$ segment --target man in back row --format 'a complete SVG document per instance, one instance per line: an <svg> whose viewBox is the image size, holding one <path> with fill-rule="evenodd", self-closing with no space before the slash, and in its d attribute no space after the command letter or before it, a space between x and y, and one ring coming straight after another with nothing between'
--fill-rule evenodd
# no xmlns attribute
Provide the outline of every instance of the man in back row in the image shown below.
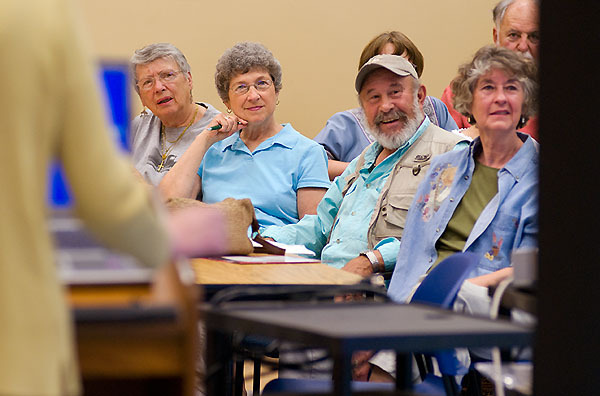
<svg viewBox="0 0 600 396"><path fill-rule="evenodd" d="M493 8L493 40L495 44L521 53L527 57L532 58L537 62L539 61L539 47L540 43L539 24L539 0L502 0ZM456 122L459 128L469 128L472 123L454 108L452 99L454 95L449 84L445 89L441 98L448 108L449 112ZM538 131L538 118L536 114L528 120L526 125L519 130L526 133L539 140Z"/></svg>
<svg viewBox="0 0 600 396"><path fill-rule="evenodd" d="M316 215L308 215L296 224L279 227L267 227L262 234L282 243L304 245L321 257L323 261L333 266L364 276L377 272L391 271L394 267L404 226L405 218L417 187L422 179L433 156L453 149L461 138L432 124L422 111L427 89L420 82L413 66L404 57L393 55L376 55L360 69L354 85L359 95L359 100L376 141L367 147L332 184L318 206Z"/></svg>

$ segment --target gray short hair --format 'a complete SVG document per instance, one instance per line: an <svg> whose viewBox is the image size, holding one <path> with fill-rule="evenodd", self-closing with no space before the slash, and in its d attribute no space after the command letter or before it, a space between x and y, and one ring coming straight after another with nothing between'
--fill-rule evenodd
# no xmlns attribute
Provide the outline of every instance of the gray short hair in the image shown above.
<svg viewBox="0 0 600 396"><path fill-rule="evenodd" d="M487 45L478 50L471 62L461 65L458 71L458 76L451 82L451 88L454 95L453 102L455 109L465 116L470 116L473 99L473 92L479 79L493 69L502 70L519 81L523 89L524 97L521 115L527 119L536 113L537 107L537 68L534 61L525 57L520 53L501 47Z"/></svg>
<svg viewBox="0 0 600 396"><path fill-rule="evenodd" d="M146 46L135 51L130 60L131 75L133 76L133 82L136 90L139 94L139 88L137 85L137 78L136 67L139 65L144 65L161 58L170 58L175 61L182 72L187 74L192 70L186 58L180 50L170 43L154 43Z"/></svg>
<svg viewBox="0 0 600 396"><path fill-rule="evenodd" d="M498 30L506 12L509 6L517 0L502 0L495 6L492 12L493 20L494 24ZM539 9L539 0L531 0L535 4Z"/></svg>
<svg viewBox="0 0 600 396"><path fill-rule="evenodd" d="M226 50L217 62L215 76L215 86L222 101L229 101L229 94L230 82L233 77L239 74L243 74L255 69L265 69L272 78L276 92L280 91L282 87L282 71L280 63L266 47L260 43L248 42L241 42Z"/></svg>

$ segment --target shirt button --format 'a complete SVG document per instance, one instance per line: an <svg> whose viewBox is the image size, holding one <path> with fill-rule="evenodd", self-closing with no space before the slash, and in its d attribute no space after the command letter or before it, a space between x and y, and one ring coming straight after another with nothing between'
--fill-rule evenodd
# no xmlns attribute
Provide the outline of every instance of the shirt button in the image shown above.
<svg viewBox="0 0 600 396"><path fill-rule="evenodd" d="M340 243L340 239L338 239L340 238L336 239L336 243L340 244L338 243Z"/></svg>
<svg viewBox="0 0 600 396"><path fill-rule="evenodd" d="M450 202L454 202L454 198L450 198Z"/></svg>
<svg viewBox="0 0 600 396"><path fill-rule="evenodd" d="M465 180L468 180L469 178L468 174L467 176L466 174L464 177Z"/></svg>
<svg viewBox="0 0 600 396"><path fill-rule="evenodd" d="M429 263L432 263L433 261L433 260L431 257L429 260Z"/></svg>
<svg viewBox="0 0 600 396"><path fill-rule="evenodd" d="M436 232L439 232L441 230L438 228L436 228Z"/></svg>
<svg viewBox="0 0 600 396"><path fill-rule="evenodd" d="M356 212L354 211L352 211L351 214L353 216L355 216Z"/></svg>
<svg viewBox="0 0 600 396"><path fill-rule="evenodd" d="M367 183L366 186L368 188L370 188L371 184L369 183Z"/></svg>

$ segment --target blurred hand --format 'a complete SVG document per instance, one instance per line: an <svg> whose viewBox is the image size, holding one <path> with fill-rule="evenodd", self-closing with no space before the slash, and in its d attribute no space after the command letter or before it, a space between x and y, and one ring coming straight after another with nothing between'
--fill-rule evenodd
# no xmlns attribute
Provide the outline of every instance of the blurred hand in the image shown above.
<svg viewBox="0 0 600 396"><path fill-rule="evenodd" d="M368 360L374 355L374 351L358 351L353 353L352 358L352 374L353 380L360 381L367 381L370 368L370 364Z"/></svg>
<svg viewBox="0 0 600 396"><path fill-rule="evenodd" d="M225 220L223 215L217 208L195 207L190 207L170 212L167 218L167 227L172 246L172 255L175 257L196 257L217 256L226 254L226 233Z"/></svg>

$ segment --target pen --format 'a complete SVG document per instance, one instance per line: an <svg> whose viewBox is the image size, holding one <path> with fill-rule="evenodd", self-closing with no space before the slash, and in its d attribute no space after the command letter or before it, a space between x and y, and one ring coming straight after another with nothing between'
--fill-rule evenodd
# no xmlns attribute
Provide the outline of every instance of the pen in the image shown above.
<svg viewBox="0 0 600 396"><path fill-rule="evenodd" d="M218 124L218 125L213 126L209 128L206 129L210 131L218 130L222 128L222 125ZM243 124L242 123L238 121L237 124L239 125Z"/></svg>

